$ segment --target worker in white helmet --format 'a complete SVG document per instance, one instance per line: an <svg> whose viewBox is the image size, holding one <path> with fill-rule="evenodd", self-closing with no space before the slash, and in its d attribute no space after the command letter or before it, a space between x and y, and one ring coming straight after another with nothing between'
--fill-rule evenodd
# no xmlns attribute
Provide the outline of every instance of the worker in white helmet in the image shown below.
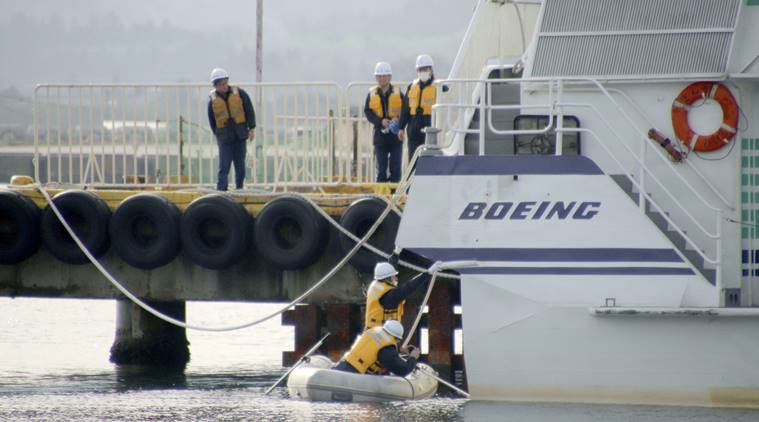
<svg viewBox="0 0 759 422"><path fill-rule="evenodd" d="M426 288L431 278L430 274L440 270L442 263L438 261L432 264L427 273L423 273L404 283L399 286L396 267L400 250L396 251L390 258L390 262L380 262L375 265L374 274L374 279L367 290L367 295L365 319L365 329L381 326L389 319L402 320L406 299L418 289Z"/></svg>
<svg viewBox="0 0 759 422"><path fill-rule="evenodd" d="M416 366L420 352L418 348L412 347L407 348L407 359L400 357L401 352L398 347L398 343L403 339L404 328L398 320L388 320L383 325L364 331L356 340L350 349L334 368L338 370L363 374L372 374L381 375L389 372L398 376L405 376L412 372Z"/></svg>
<svg viewBox="0 0 759 422"><path fill-rule="evenodd" d="M219 166L217 178L217 190L226 191L228 187L228 174L233 162L235 169L235 185L238 190L243 188L245 173L246 140L253 140L255 136L256 121L254 108L248 94L242 88L228 85L229 75L225 70L220 68L214 68L211 73L210 81L214 88L209 94L208 111L208 116L210 127L216 138L219 149Z"/></svg>
<svg viewBox="0 0 759 422"><path fill-rule="evenodd" d="M432 108L436 102L436 88L433 83L435 79L433 70L434 64L432 58L426 54L417 56L416 65L417 78L408 86L406 93L407 101L404 105L402 114L399 123L400 127L407 129L408 141L408 153L410 158L418 147L424 143L425 136L423 129L431 125ZM401 140L403 137L403 131L400 132Z"/></svg>
<svg viewBox="0 0 759 422"><path fill-rule="evenodd" d="M399 182L401 175L402 149L402 141L397 134L399 129L397 125L403 107L404 97L399 87L391 84L392 72L390 64L385 62L380 62L376 64L374 73L377 85L371 88L366 98L364 112L367 119L374 126L373 137L373 143L376 161L376 182Z"/></svg>

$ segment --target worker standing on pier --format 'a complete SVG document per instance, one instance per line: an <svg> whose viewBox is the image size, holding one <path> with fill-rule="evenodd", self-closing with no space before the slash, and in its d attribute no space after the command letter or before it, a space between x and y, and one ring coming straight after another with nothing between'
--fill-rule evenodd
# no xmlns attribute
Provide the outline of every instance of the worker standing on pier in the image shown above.
<svg viewBox="0 0 759 422"><path fill-rule="evenodd" d="M402 320L404 306L407 297L414 293L418 288L426 288L431 278L430 274L440 270L442 265L440 261L433 263L428 270L430 272L420 274L399 286L397 274L398 250L390 258L390 262L380 262L375 265L374 278L367 291L365 322L365 329L380 327L388 320Z"/></svg>
<svg viewBox="0 0 759 422"><path fill-rule="evenodd" d="M390 64L385 62L380 62L376 64L374 75L378 85L371 88L366 98L364 112L367 119L374 127L373 136L373 141L376 163L376 181L380 183L385 182L399 182L401 175L402 149L402 134L400 138L398 122L403 106L403 95L400 88L391 84L392 72Z"/></svg>
<svg viewBox="0 0 759 422"><path fill-rule="evenodd" d="M400 128L407 129L408 139L408 150L409 158L411 158L418 147L423 144L425 139L424 128L431 126L431 122L432 108L435 104L437 91L434 85L433 60L429 55L423 54L417 57L416 63L417 79L410 84L406 92L407 101L404 105L399 124ZM403 130L399 135L400 139L403 139Z"/></svg>
<svg viewBox="0 0 759 422"><path fill-rule="evenodd" d="M354 343L351 348L343 357L334 369L363 374L374 374L381 375L390 372L398 376L405 376L412 372L416 366L420 351L417 347L409 346L403 350L398 350L398 342L402 340L404 331L402 324L396 320L388 320L381 326L366 330ZM408 356L405 360L399 353L404 353Z"/></svg>
<svg viewBox="0 0 759 422"><path fill-rule="evenodd" d="M212 131L216 137L219 150L219 166L217 180L217 190L226 191L228 187L228 174L232 163L234 163L235 171L235 184L237 189L243 189L245 174L246 140L255 140L255 112L249 96L243 89L228 85L229 74L223 69L217 67L212 71L210 79L214 89L209 93L208 113L209 123Z"/></svg>

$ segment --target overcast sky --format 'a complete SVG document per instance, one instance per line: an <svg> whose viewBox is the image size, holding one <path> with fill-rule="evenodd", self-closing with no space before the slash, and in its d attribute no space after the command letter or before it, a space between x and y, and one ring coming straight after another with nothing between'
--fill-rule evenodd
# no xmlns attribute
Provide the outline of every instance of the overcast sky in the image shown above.
<svg viewBox="0 0 759 422"><path fill-rule="evenodd" d="M25 2L0 0L0 89L13 85L28 94L35 83L52 82L205 82L212 67L225 67L236 81L252 81L254 77L256 0L198 1L166 0L29 0ZM414 58L421 53L431 54L436 62L436 73L446 76L475 6L475 0L385 0L381 3L350 0L264 0L264 81L333 80L341 83L370 79L375 61L386 60L393 65L396 79L412 78Z"/></svg>

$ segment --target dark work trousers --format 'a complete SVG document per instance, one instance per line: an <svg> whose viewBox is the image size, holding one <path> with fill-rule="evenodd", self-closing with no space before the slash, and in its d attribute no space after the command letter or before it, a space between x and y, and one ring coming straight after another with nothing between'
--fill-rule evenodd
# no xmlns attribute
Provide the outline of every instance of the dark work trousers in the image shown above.
<svg viewBox="0 0 759 422"><path fill-rule="evenodd" d="M219 149L219 167L217 179L217 190L222 191L226 191L228 187L228 174L232 163L234 163L235 171L235 184L237 189L242 189L245 176L246 139L234 142L224 143L217 142Z"/></svg>
<svg viewBox="0 0 759 422"><path fill-rule="evenodd" d="M396 135L390 134L381 134L381 136L375 136L374 148L376 161L376 182L380 183L385 182L392 182L396 183L400 181L401 175L402 149L403 144Z"/></svg>

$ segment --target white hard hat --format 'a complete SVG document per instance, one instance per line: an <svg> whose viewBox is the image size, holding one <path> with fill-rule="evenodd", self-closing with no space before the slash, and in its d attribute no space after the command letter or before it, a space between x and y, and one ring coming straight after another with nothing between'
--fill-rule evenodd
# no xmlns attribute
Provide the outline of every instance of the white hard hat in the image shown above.
<svg viewBox="0 0 759 422"><path fill-rule="evenodd" d="M387 262L380 262L375 265L374 272L374 280L382 280L398 274L397 270L394 266Z"/></svg>
<svg viewBox="0 0 759 422"><path fill-rule="evenodd" d="M217 80L230 78L227 72L227 71L221 68L214 68L211 73L210 80L210 81L213 85Z"/></svg>
<svg viewBox="0 0 759 422"><path fill-rule="evenodd" d="M392 69L390 64L386 62L378 62L375 67L374 75L377 76L388 75L392 75Z"/></svg>
<svg viewBox="0 0 759 422"><path fill-rule="evenodd" d="M404 329L402 325L399 321L390 319L386 321L383 326L383 330L394 337L398 339L403 339Z"/></svg>
<svg viewBox="0 0 759 422"><path fill-rule="evenodd" d="M416 69L418 69L424 67L433 67L434 65L432 58L428 55L426 54L422 54L417 57L416 62Z"/></svg>

